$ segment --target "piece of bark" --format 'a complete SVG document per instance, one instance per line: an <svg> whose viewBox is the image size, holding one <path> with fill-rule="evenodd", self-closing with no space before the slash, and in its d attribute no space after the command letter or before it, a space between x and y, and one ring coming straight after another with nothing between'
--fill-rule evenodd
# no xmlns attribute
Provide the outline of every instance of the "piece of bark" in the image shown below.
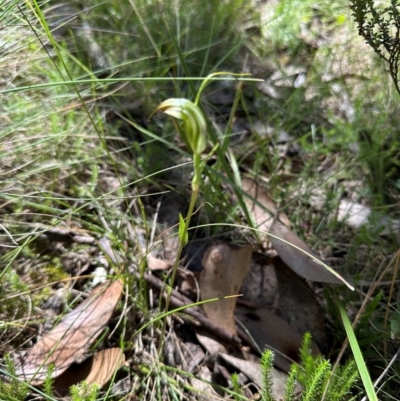
<svg viewBox="0 0 400 401"><path fill-rule="evenodd" d="M202 264L204 269L200 274L200 278L199 282L202 300L221 298L238 294L244 278L247 274L252 252L252 246L248 245L240 247L235 247L225 244L220 244L209 247L204 256ZM223 327L234 335L236 335L236 325L234 317L234 313L236 302L236 298L229 298L203 304L203 307L208 318Z"/></svg>

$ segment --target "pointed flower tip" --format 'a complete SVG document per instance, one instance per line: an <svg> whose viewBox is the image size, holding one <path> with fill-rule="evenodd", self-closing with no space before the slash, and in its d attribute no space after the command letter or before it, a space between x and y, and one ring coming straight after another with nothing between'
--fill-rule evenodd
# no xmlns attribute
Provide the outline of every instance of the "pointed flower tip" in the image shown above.
<svg viewBox="0 0 400 401"><path fill-rule="evenodd" d="M182 119L182 108L187 100L188 99L176 98L169 98L158 105L156 111L161 111L176 118L181 119Z"/></svg>
<svg viewBox="0 0 400 401"><path fill-rule="evenodd" d="M183 140L189 147L193 153L200 154L205 150L207 142L206 131L206 122L203 114L200 108L195 104L189 100L184 98L171 98L161 102L155 111L161 111L175 118L182 120L182 127L183 129L180 134Z"/></svg>

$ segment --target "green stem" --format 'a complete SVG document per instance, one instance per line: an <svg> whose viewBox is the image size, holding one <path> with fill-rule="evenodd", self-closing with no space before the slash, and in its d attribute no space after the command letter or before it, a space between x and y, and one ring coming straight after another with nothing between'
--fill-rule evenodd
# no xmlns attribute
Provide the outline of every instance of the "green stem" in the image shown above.
<svg viewBox="0 0 400 401"><path fill-rule="evenodd" d="M220 72L216 72L209 75L204 79L198 91L195 99L194 104L198 106L202 92L211 80L219 79L214 77L216 77L220 75L228 75L235 78L241 78L246 81L246 78L243 78L252 74L244 73L234 73L222 71Z"/></svg>
<svg viewBox="0 0 400 401"><path fill-rule="evenodd" d="M191 219L193 214L201 183L201 178L203 167L200 154L194 154L193 160L194 164L194 175L192 181L192 190L191 199L185 222L183 234L180 238L186 238ZM172 295L173 284L175 280L181 256L183 249L186 244L181 239L178 249L175 261L172 270L171 281L171 285L167 287L167 297L165 303L165 308L166 312L168 311L171 297ZM164 319L162 332L165 332L166 328L166 319ZM163 341L160 341L160 347L159 352L161 352Z"/></svg>
<svg viewBox="0 0 400 401"><path fill-rule="evenodd" d="M182 237L185 238L187 234L188 229L190 225L191 218L194 211L195 206L199 191L200 187L202 170L201 162L201 158L200 154L194 154L194 176L192 182L192 192L191 199L187 215L185 221L184 231ZM180 241L176 259L172 271L172 277L171 281L172 285L175 279L181 255L183 248L186 244ZM166 303L166 308L168 309L171 293L170 289L169 292ZM173 285L170 288L172 290Z"/></svg>

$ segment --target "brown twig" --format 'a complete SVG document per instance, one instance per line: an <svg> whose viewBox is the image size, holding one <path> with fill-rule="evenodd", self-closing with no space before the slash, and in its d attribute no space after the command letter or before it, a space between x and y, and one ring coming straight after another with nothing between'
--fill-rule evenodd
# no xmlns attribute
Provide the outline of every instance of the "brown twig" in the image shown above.
<svg viewBox="0 0 400 401"><path fill-rule="evenodd" d="M194 304L191 300L172 288L171 293L170 305L178 309L187 305L188 307L184 312L194 318L205 328L209 330L222 340L230 342L240 346L242 342L238 336L234 335L209 319L204 315L200 308L188 305ZM161 293L164 299L167 299L167 294L166 290L167 284L154 275L153 274L145 273L144 278L150 285ZM109 246L105 246L109 242L105 239L101 239L102 246L102 250L113 260L115 257ZM136 273L136 277L140 280L142 278L140 273Z"/></svg>
<svg viewBox="0 0 400 401"><path fill-rule="evenodd" d="M81 244L94 245L96 244L96 239L88 234L82 235L75 231L57 226L49 226L44 224L37 223L24 225L21 227L33 227L33 234L38 234L45 237L50 241L70 243L77 243ZM5 223L3 226L3 231L8 227Z"/></svg>
<svg viewBox="0 0 400 401"><path fill-rule="evenodd" d="M62 242L75 243L91 245L95 245L96 241L93 237L86 235L81 235L72 230L65 229L60 227L53 227L49 228L43 228L46 230L41 234L46 236L49 240L54 241Z"/></svg>
<svg viewBox="0 0 400 401"><path fill-rule="evenodd" d="M187 305L189 307L185 310L185 314L186 313L194 318L205 328L209 330L222 340L230 342L238 345L242 344L241 340L238 336L234 335L209 319L197 308L189 306L193 302L182 294L175 290L171 291L170 305L176 308L180 308ZM153 287L162 293L164 300L167 296L166 290L166 284L161 280L155 276L149 274L145 274L144 277L147 282Z"/></svg>

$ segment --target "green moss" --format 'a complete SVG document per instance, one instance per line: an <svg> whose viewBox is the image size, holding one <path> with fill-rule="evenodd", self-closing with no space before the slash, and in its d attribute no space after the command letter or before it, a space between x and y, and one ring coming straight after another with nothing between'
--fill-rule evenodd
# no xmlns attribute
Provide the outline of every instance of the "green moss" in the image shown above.
<svg viewBox="0 0 400 401"><path fill-rule="evenodd" d="M28 310L28 304L25 297L17 295L29 291L29 285L21 280L21 278L12 269L8 269L0 278L0 298L3 302L0 302L0 315L1 319L8 323L12 320L23 318Z"/></svg>

